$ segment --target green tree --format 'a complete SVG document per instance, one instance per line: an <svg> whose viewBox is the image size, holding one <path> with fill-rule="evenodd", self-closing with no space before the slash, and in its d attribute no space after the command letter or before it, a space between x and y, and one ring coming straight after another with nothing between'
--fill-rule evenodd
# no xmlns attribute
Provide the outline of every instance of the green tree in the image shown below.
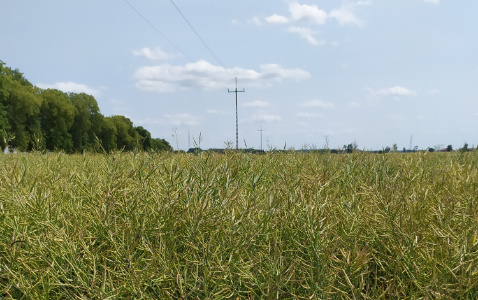
<svg viewBox="0 0 478 300"><path fill-rule="evenodd" d="M69 131L72 137L74 151L81 152L87 149L93 149L95 144L95 136L98 136L101 131L101 124L103 120L97 102L93 96L82 93L78 94L70 92L69 97L76 110L73 124Z"/></svg>
<svg viewBox="0 0 478 300"><path fill-rule="evenodd" d="M111 117L112 121L116 128L116 149L122 149L126 151L130 151L134 149L136 145L137 138L138 132L134 129L133 124L130 119L120 115L116 115Z"/></svg>
<svg viewBox="0 0 478 300"><path fill-rule="evenodd" d="M459 152L468 152L469 150L468 145L465 141L463 148L458 149L461 151Z"/></svg>
<svg viewBox="0 0 478 300"><path fill-rule="evenodd" d="M8 127L7 113L1 101L0 102L0 148L2 152L4 151L7 146L8 140L7 142L8 137L9 125Z"/></svg>
<svg viewBox="0 0 478 300"><path fill-rule="evenodd" d="M171 145L166 140L158 138L152 138L151 141L151 150L156 152L167 151L173 151L173 149Z"/></svg>
<svg viewBox="0 0 478 300"><path fill-rule="evenodd" d="M138 136L138 140L137 144L141 147L141 149L145 151L149 151L151 147L151 136L150 132L143 127L141 126L137 126L139 127L135 127L136 132L138 133L137 138Z"/></svg>
<svg viewBox="0 0 478 300"><path fill-rule="evenodd" d="M1 100L3 107L3 114L7 119L5 127L5 134L12 137L10 146L21 151L25 151L30 150L42 140L42 134L39 119L40 108L42 101L41 97L38 95L39 89L33 87L20 75L18 71L12 72L7 68L2 71L2 85Z"/></svg>
<svg viewBox="0 0 478 300"><path fill-rule="evenodd" d="M347 145L344 145L344 149L346 153L352 153L358 149L358 146L356 142L354 140L354 142Z"/></svg>
<svg viewBox="0 0 478 300"><path fill-rule="evenodd" d="M7 145L7 140L8 136L9 126L7 118L7 112L5 107L3 103L4 103L8 95L5 87L7 82L6 75L4 72L4 67L5 63L0 60L0 148L2 152L3 152Z"/></svg>
<svg viewBox="0 0 478 300"><path fill-rule="evenodd" d="M6 74L4 74L4 67L5 63L0 60L0 148L3 152L7 146L8 131L11 129L8 123L7 114L7 110L3 104L8 96L7 92L4 88L6 87L7 81Z"/></svg>
<svg viewBox="0 0 478 300"><path fill-rule="evenodd" d="M41 94L43 101L41 108L41 126L45 140L46 148L49 150L64 150L67 152L73 152L73 144L72 137L69 131L74 122L75 114L75 108L67 94L58 90L52 89L42 90Z"/></svg>
<svg viewBox="0 0 478 300"><path fill-rule="evenodd" d="M170 150L171 147L168 142L162 139L151 139L151 134L142 126L134 127L130 119L123 116L104 117L100 112L98 105L93 96L82 93L78 94L73 93L67 94L54 89L43 90L32 85L17 68L13 70L0 60L0 147L3 151L8 145L21 151L26 151L41 147L45 147L50 150L81 151L88 149L111 151L115 149L122 149L129 151L138 147L143 150L151 149L155 151Z"/></svg>
<svg viewBox="0 0 478 300"><path fill-rule="evenodd" d="M111 117L106 117L102 119L101 124L101 130L98 136L101 142L101 145L104 151L108 153L117 148L117 142L116 138L117 134L117 130L115 125Z"/></svg>

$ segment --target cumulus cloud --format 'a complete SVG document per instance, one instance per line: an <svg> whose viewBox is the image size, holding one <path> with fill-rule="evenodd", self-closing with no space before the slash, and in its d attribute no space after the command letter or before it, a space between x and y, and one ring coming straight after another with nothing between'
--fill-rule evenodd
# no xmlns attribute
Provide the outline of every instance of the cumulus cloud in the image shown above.
<svg viewBox="0 0 478 300"><path fill-rule="evenodd" d="M242 84L246 84L250 86L266 87L286 79L290 79L299 81L311 77L309 72L299 69L288 69L276 64L269 64L261 65L258 70L245 69L237 67L233 68L226 68L214 65L203 60L193 63L189 63L185 65L177 65L163 64L156 66L143 67L137 70L133 77L137 81L136 85L138 89L146 91L167 92L175 91L179 89L197 89L208 90L221 89L231 87L233 77L239 78Z"/></svg>
<svg viewBox="0 0 478 300"><path fill-rule="evenodd" d="M143 57L150 60L167 60L173 57L173 56L164 52L160 47L156 47L153 49L151 49L147 47L146 47L139 50L133 50L133 55Z"/></svg>
<svg viewBox="0 0 478 300"><path fill-rule="evenodd" d="M326 108L332 108L334 107L332 103L326 102L319 100L310 100L312 101L308 101L301 103L302 108L303 107L309 107Z"/></svg>
<svg viewBox="0 0 478 300"><path fill-rule="evenodd" d="M281 15L275 14L265 18L266 22L273 24L286 24L294 22L300 22L321 25L325 24L327 17L327 13L319 8L315 5L311 5L301 4L297 2L290 2L289 5L290 18Z"/></svg>
<svg viewBox="0 0 478 300"><path fill-rule="evenodd" d="M247 22L250 24L252 24L257 26L261 26L262 24L261 20L257 17L254 17Z"/></svg>
<svg viewBox="0 0 478 300"><path fill-rule="evenodd" d="M142 119L137 119L133 122L136 124L138 124L142 126L145 125L162 125L165 123L163 119L155 119L149 118L146 118Z"/></svg>
<svg viewBox="0 0 478 300"><path fill-rule="evenodd" d="M311 118L322 117L325 115L318 113L303 112L301 113L297 113L296 116L302 118Z"/></svg>
<svg viewBox="0 0 478 300"><path fill-rule="evenodd" d="M336 19L339 23L341 25L353 25L362 26L363 22L359 19L352 13L351 8L350 6L344 6L339 9L332 10L329 15L330 18Z"/></svg>
<svg viewBox="0 0 478 300"><path fill-rule="evenodd" d="M358 6L367 6L372 4L372 0L364 0L353 3L344 4L341 8L333 9L328 13L314 5L301 4L298 2L293 2L289 3L289 7L290 17L283 16L275 14L265 18L266 22L273 24L286 24L296 22L300 22L318 25L324 25L328 19L335 19L342 25L349 25L347 24L362 26L363 22L353 14L353 9ZM432 2L438 0L424 0Z"/></svg>
<svg viewBox="0 0 478 300"><path fill-rule="evenodd" d="M195 116L192 115L188 113L181 113L172 115L166 114L165 116L167 120L168 120L171 125L176 126L186 125L189 126L196 126L200 125L199 119Z"/></svg>
<svg viewBox="0 0 478 300"><path fill-rule="evenodd" d="M325 43L323 41L319 41L313 36L319 32L314 30L309 26L321 26L325 24L328 19L334 19L339 22L340 25L351 25L362 26L363 22L353 13L354 7L371 5L372 0L363 0L355 2L342 5L342 7L332 10L328 13L320 8L316 5L312 5L302 4L296 1L289 3L289 10L290 16L285 16L274 14L265 18L265 21L270 24L281 25L288 24L292 25L299 24L302 26L290 26L287 31L298 35L304 39L309 43L313 45L321 45Z"/></svg>
<svg viewBox="0 0 478 300"><path fill-rule="evenodd" d="M213 109L210 109L206 110L206 113L211 114L220 115L224 115L228 114L228 112L220 110Z"/></svg>
<svg viewBox="0 0 478 300"><path fill-rule="evenodd" d="M316 24L321 25L325 24L327 17L327 13L319 8L315 5L301 4L297 2L289 3L289 10L291 14L291 19L294 21L298 21L312 23Z"/></svg>
<svg viewBox="0 0 478 300"><path fill-rule="evenodd" d="M275 24L285 24L289 23L289 19L286 17L275 14L266 18L265 19L268 23Z"/></svg>
<svg viewBox="0 0 478 300"><path fill-rule="evenodd" d="M401 86L396 86L388 88L376 90L370 90L373 95L380 96L393 96L397 97L404 96L415 96L416 92Z"/></svg>
<svg viewBox="0 0 478 300"><path fill-rule="evenodd" d="M362 1L357 1L355 4L355 5L360 6L368 6L372 4L373 0L360 0Z"/></svg>
<svg viewBox="0 0 478 300"><path fill-rule="evenodd" d="M262 108L270 106L270 104L269 102L260 100L255 100L257 101L247 102L242 105L245 107L249 107Z"/></svg>
<svg viewBox="0 0 478 300"><path fill-rule="evenodd" d="M324 42L322 41L318 41L313 35L319 32L314 31L309 28L303 27L298 27L292 26L287 29L287 31L298 34L298 35L304 39L309 43L313 45L319 46L324 44Z"/></svg>
<svg viewBox="0 0 478 300"><path fill-rule="evenodd" d="M259 113L252 115L251 119L253 120L251 121L262 121L271 122L276 121L280 121L283 119L279 116L281 115L276 115L264 113Z"/></svg>
<svg viewBox="0 0 478 300"><path fill-rule="evenodd" d="M72 82L56 82L58 83L50 84L38 83L37 86L43 89L55 89L68 93L70 92L75 93L84 93L97 97L101 95L100 91L87 86L88 85Z"/></svg>

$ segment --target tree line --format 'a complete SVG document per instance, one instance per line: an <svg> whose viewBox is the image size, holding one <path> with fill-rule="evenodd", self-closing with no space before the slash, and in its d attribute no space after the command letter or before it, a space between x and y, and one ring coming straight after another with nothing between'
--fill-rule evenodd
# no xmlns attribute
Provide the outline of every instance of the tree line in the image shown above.
<svg viewBox="0 0 478 300"><path fill-rule="evenodd" d="M31 84L18 69L12 69L6 66L4 62L0 60L0 147L3 152L7 148L23 151L41 150L62 151L69 153L91 151L97 152L118 150L171 151L172 147L165 139L152 138L150 132L141 126L134 126L130 119L120 115L106 117L101 114L98 104L93 96L83 93L67 93L54 89L42 89Z"/></svg>

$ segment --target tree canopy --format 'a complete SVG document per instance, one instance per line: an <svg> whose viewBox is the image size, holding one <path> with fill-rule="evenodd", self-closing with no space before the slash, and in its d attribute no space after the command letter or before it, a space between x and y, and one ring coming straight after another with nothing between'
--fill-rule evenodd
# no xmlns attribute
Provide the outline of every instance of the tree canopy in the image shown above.
<svg viewBox="0 0 478 300"><path fill-rule="evenodd" d="M83 93L67 93L54 89L41 89L31 84L18 69L12 69L6 66L4 62L0 60L0 147L3 152L7 147L25 151L37 150L64 151L70 153L88 151L104 151L109 152L115 150L171 151L172 148L168 142L163 139L151 138L151 133L141 126L135 127L130 119L119 115L107 117L101 114L98 104L93 96Z"/></svg>

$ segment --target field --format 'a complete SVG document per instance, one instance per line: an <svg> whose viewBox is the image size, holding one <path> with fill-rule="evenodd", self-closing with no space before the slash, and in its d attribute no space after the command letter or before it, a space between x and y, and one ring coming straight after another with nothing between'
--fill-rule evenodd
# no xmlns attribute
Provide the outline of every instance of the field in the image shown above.
<svg viewBox="0 0 478 300"><path fill-rule="evenodd" d="M379 154L360 153L348 154L281 153L257 155L232 152L224 154L202 153L198 155L130 153L72 155L56 154L0 154L0 298L29 299L149 299L375 299L379 298L478 299L478 152Z"/></svg>

